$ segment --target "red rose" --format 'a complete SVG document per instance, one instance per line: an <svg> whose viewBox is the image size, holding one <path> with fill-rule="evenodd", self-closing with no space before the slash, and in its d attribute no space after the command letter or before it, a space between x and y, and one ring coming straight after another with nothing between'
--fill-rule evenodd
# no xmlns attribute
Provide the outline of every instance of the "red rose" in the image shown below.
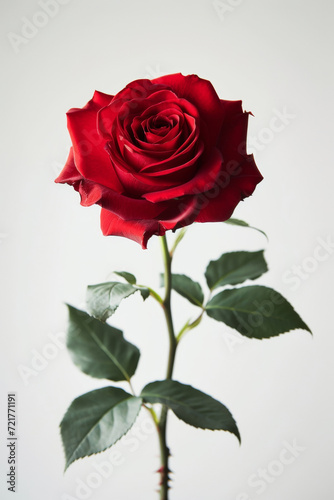
<svg viewBox="0 0 334 500"><path fill-rule="evenodd" d="M144 248L152 234L163 235L166 230L173 230L197 222L227 221L239 201L252 194L262 177L256 166L252 155L246 155L246 143L248 112L243 112L241 102L220 100L210 82L195 75L186 76L175 74L151 80L138 80L131 83L115 96L95 92L92 100L82 109L72 109L67 113L69 130L73 144L66 165L55 182L71 184L80 194L82 206L101 205L101 227L104 235L121 235L141 243Z"/></svg>

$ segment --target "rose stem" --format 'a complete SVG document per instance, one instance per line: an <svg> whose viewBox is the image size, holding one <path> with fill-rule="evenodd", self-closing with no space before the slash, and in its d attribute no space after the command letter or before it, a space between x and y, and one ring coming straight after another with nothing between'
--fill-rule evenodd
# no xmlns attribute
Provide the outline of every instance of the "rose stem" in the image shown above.
<svg viewBox="0 0 334 500"><path fill-rule="evenodd" d="M166 379L172 379L172 375L174 366L175 356L177 345L177 340L175 336L171 308L172 273L171 272L172 256L169 251L166 236L160 237L164 262L165 274L164 272L165 286L165 295L162 306L164 311L169 337L169 353L166 377ZM168 464L170 453L166 440L167 418L168 408L163 405L158 425L161 460L161 467L159 470L161 476L160 485L160 500L168 500L169 478L169 469Z"/></svg>

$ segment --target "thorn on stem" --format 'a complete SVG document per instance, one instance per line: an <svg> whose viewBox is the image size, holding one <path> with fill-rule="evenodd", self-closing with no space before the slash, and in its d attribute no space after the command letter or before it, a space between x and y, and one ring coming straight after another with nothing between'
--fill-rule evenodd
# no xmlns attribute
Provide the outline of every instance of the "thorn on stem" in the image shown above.
<svg viewBox="0 0 334 500"><path fill-rule="evenodd" d="M156 472L160 474L161 477L160 478L159 486L165 485L169 488L170 488L169 483L172 479L169 474L174 472L169 469L169 468L165 466L161 466Z"/></svg>

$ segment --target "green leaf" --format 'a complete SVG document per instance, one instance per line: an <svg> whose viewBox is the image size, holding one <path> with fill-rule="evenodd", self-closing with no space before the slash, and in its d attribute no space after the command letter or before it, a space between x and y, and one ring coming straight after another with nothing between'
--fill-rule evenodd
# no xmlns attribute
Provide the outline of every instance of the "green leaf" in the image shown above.
<svg viewBox="0 0 334 500"><path fill-rule="evenodd" d="M83 372L93 377L100 378L104 378L115 381L129 380L136 370L140 354L137 347L125 340L121 331L90 316L86 313L68 305L69 311L69 323L67 339L67 346L74 364L80 368Z"/></svg>
<svg viewBox="0 0 334 500"><path fill-rule="evenodd" d="M136 277L132 274L128 272L124 271L114 271L115 274L120 276L124 278L129 284L134 285L136 284Z"/></svg>
<svg viewBox="0 0 334 500"><path fill-rule="evenodd" d="M268 271L268 267L264 258L264 250L253 252L242 251L227 253L224 254L217 260L210 262L206 270L205 274L208 285L211 290L226 285L233 285L241 283L248 279L255 279L259 277L263 274Z"/></svg>
<svg viewBox="0 0 334 500"><path fill-rule="evenodd" d="M177 247L180 243L186 234L187 228L183 227L178 231L173 245L170 251L170 254L173 255Z"/></svg>
<svg viewBox="0 0 334 500"><path fill-rule="evenodd" d="M264 231L252 226L251 226L246 222L242 220L233 218L227 219L229 220L224 221L224 223L237 226L250 228L255 230L259 232L265 236L268 241L268 237Z"/></svg>
<svg viewBox="0 0 334 500"><path fill-rule="evenodd" d="M123 299L128 297L139 290L144 300L150 295L149 291L145 288L141 289L128 283L112 282L100 283L102 284L91 285L87 287L87 294L86 299L88 312L96 318L102 321L106 321L116 310Z"/></svg>
<svg viewBox="0 0 334 500"><path fill-rule="evenodd" d="M309 328L295 311L289 302L281 295L273 289L262 286L250 286L234 289L224 290L212 298L206 306L206 311L209 316L228 325L247 337L260 339L265 338L269 338L296 329L302 329L311 332Z"/></svg>
<svg viewBox="0 0 334 500"><path fill-rule="evenodd" d="M120 388L110 387L94 390L79 397L74 400L68 409L60 425L62 439L66 457L66 463L65 470L77 459L101 452L116 443L133 425L141 408L142 400L129 394Z"/></svg>
<svg viewBox="0 0 334 500"><path fill-rule="evenodd" d="M148 288L144 287L142 287L138 286L137 289L140 293L142 296L143 300L146 300L150 295L150 290Z"/></svg>
<svg viewBox="0 0 334 500"><path fill-rule="evenodd" d="M132 274L125 271L117 272L115 271L114 273L124 278L128 283L132 285L141 293L143 300L146 300L150 295L150 291L147 287L139 285L136 285L137 279L136 281L136 277Z"/></svg>
<svg viewBox="0 0 334 500"><path fill-rule="evenodd" d="M195 305L202 307L204 296L200 284L194 281L186 275L180 274L172 274L172 288L179 294ZM164 286L164 276L162 273L160 276L161 286Z"/></svg>
<svg viewBox="0 0 334 500"><path fill-rule="evenodd" d="M174 412L176 416L188 424L198 428L214 430L224 430L232 433L240 440L240 435L236 423L228 409L221 403L210 396L188 385L185 385L173 380L163 380L154 382L147 385L142 391L141 396L145 401L152 404L159 403L165 405Z"/></svg>

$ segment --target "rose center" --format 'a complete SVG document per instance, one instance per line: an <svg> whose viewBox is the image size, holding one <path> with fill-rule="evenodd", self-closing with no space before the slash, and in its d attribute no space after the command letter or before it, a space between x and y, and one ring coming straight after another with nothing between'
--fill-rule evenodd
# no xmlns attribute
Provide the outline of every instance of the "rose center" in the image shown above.
<svg viewBox="0 0 334 500"><path fill-rule="evenodd" d="M165 128L165 129L170 127L170 125L169 120L168 120L164 117L158 116L153 119L152 128L159 129Z"/></svg>
<svg viewBox="0 0 334 500"><path fill-rule="evenodd" d="M150 117L147 123L145 128L146 128L145 132L155 133L159 135L164 135L170 130L173 125L172 121L167 117L165 116L160 115L156 115L151 117Z"/></svg>

